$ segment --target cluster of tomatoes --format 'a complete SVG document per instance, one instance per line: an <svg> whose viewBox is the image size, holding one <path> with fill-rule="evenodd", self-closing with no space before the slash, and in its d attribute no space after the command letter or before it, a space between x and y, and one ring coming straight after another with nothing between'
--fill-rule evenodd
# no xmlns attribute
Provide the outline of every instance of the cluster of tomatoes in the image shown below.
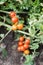
<svg viewBox="0 0 43 65"><path fill-rule="evenodd" d="M18 30L16 29L21 30L23 29L23 24L19 24L21 23L18 24L18 22L19 20L15 12L11 11L13 12L10 12L11 22L12 20L13 25L12 26L12 30Z"/></svg>
<svg viewBox="0 0 43 65"><path fill-rule="evenodd" d="M30 39L25 39L22 35L19 39L18 46L18 51L22 52L26 55L28 55L30 53L29 48L30 43Z"/></svg>
<svg viewBox="0 0 43 65"><path fill-rule="evenodd" d="M11 11L9 14L11 18L12 23L14 23L18 22L18 17L17 17L15 12Z"/></svg>

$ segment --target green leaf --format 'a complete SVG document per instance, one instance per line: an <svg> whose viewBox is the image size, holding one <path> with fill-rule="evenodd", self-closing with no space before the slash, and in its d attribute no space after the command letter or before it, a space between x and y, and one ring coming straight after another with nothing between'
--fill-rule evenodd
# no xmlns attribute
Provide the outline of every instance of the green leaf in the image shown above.
<svg viewBox="0 0 43 65"><path fill-rule="evenodd" d="M33 56L31 55L27 55L25 56L26 60L24 63L24 65L34 65L33 58Z"/></svg>
<svg viewBox="0 0 43 65"><path fill-rule="evenodd" d="M19 23L23 24L25 22L22 20L20 20Z"/></svg>
<svg viewBox="0 0 43 65"><path fill-rule="evenodd" d="M8 0L0 0L0 5L6 2Z"/></svg>
<svg viewBox="0 0 43 65"><path fill-rule="evenodd" d="M0 37L3 38L4 36L4 34L0 34Z"/></svg>
<svg viewBox="0 0 43 65"><path fill-rule="evenodd" d="M39 0L35 0L33 4L34 6L38 6L39 4Z"/></svg>
<svg viewBox="0 0 43 65"><path fill-rule="evenodd" d="M30 45L30 49L31 49L35 50L39 48L39 45L37 43L33 43L35 44Z"/></svg>
<svg viewBox="0 0 43 65"><path fill-rule="evenodd" d="M41 42L43 45L43 35L41 35L39 36L40 40L40 44Z"/></svg>
<svg viewBox="0 0 43 65"><path fill-rule="evenodd" d="M0 0L0 2L4 2L8 0Z"/></svg>
<svg viewBox="0 0 43 65"><path fill-rule="evenodd" d="M7 51L8 50L4 49L2 51L2 56L5 58L7 55Z"/></svg>
<svg viewBox="0 0 43 65"><path fill-rule="evenodd" d="M29 28L29 33L33 38L35 34L35 27L33 26ZM31 25L30 24L30 26L31 26Z"/></svg>

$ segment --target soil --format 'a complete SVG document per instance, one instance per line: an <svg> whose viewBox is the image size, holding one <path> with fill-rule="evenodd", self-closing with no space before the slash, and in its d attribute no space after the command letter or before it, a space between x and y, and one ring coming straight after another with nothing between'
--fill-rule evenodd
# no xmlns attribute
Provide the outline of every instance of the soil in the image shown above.
<svg viewBox="0 0 43 65"><path fill-rule="evenodd" d="M3 43L6 43L4 44L8 47L6 47L8 54L6 58L3 58L1 53L0 55L0 65L23 65L23 62L21 62L22 53L18 52L17 49L17 41L14 41L13 37L12 33L13 35L13 32L10 32L8 36L3 40ZM40 51L40 55L39 56L35 58L35 65L43 65L43 46L40 46L39 53ZM2 32L0 30L0 34L1 33L3 32L6 33L6 32L2 30ZM2 28L1 27L1 29L2 29Z"/></svg>

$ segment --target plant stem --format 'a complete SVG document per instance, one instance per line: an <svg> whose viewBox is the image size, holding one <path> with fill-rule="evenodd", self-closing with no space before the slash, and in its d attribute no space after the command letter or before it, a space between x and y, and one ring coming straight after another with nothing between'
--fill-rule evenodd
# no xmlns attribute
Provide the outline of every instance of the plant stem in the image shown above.
<svg viewBox="0 0 43 65"><path fill-rule="evenodd" d="M17 32L30 36L30 34L26 32L18 30L15 32Z"/></svg>
<svg viewBox="0 0 43 65"><path fill-rule="evenodd" d="M1 10L0 11L1 12L8 14L11 13L6 11Z"/></svg>
<svg viewBox="0 0 43 65"><path fill-rule="evenodd" d="M27 14L29 12L24 12L18 11L15 13L20 13ZM11 12L0 10L0 12L2 12L8 14Z"/></svg>
<svg viewBox="0 0 43 65"><path fill-rule="evenodd" d="M0 41L0 44L4 39L11 31L10 29Z"/></svg>
<svg viewBox="0 0 43 65"><path fill-rule="evenodd" d="M2 25L11 29L11 26L5 23L1 22L0 21L0 26L2 26Z"/></svg>

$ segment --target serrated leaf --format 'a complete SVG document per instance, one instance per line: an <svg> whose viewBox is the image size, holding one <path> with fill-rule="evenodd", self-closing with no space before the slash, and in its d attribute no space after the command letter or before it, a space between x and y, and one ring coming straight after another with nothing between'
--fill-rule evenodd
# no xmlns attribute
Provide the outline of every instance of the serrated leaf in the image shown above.
<svg viewBox="0 0 43 65"><path fill-rule="evenodd" d="M43 43L43 35L40 35L39 38L40 38L40 42Z"/></svg>
<svg viewBox="0 0 43 65"><path fill-rule="evenodd" d="M25 56L26 58L26 62L25 60L24 65L34 65L33 58L33 56L31 55L27 55Z"/></svg>
<svg viewBox="0 0 43 65"><path fill-rule="evenodd" d="M8 0L0 0L0 5L6 2Z"/></svg>
<svg viewBox="0 0 43 65"><path fill-rule="evenodd" d="M30 47L32 48L29 48L35 50L39 48L39 45L36 43L32 44Z"/></svg>

